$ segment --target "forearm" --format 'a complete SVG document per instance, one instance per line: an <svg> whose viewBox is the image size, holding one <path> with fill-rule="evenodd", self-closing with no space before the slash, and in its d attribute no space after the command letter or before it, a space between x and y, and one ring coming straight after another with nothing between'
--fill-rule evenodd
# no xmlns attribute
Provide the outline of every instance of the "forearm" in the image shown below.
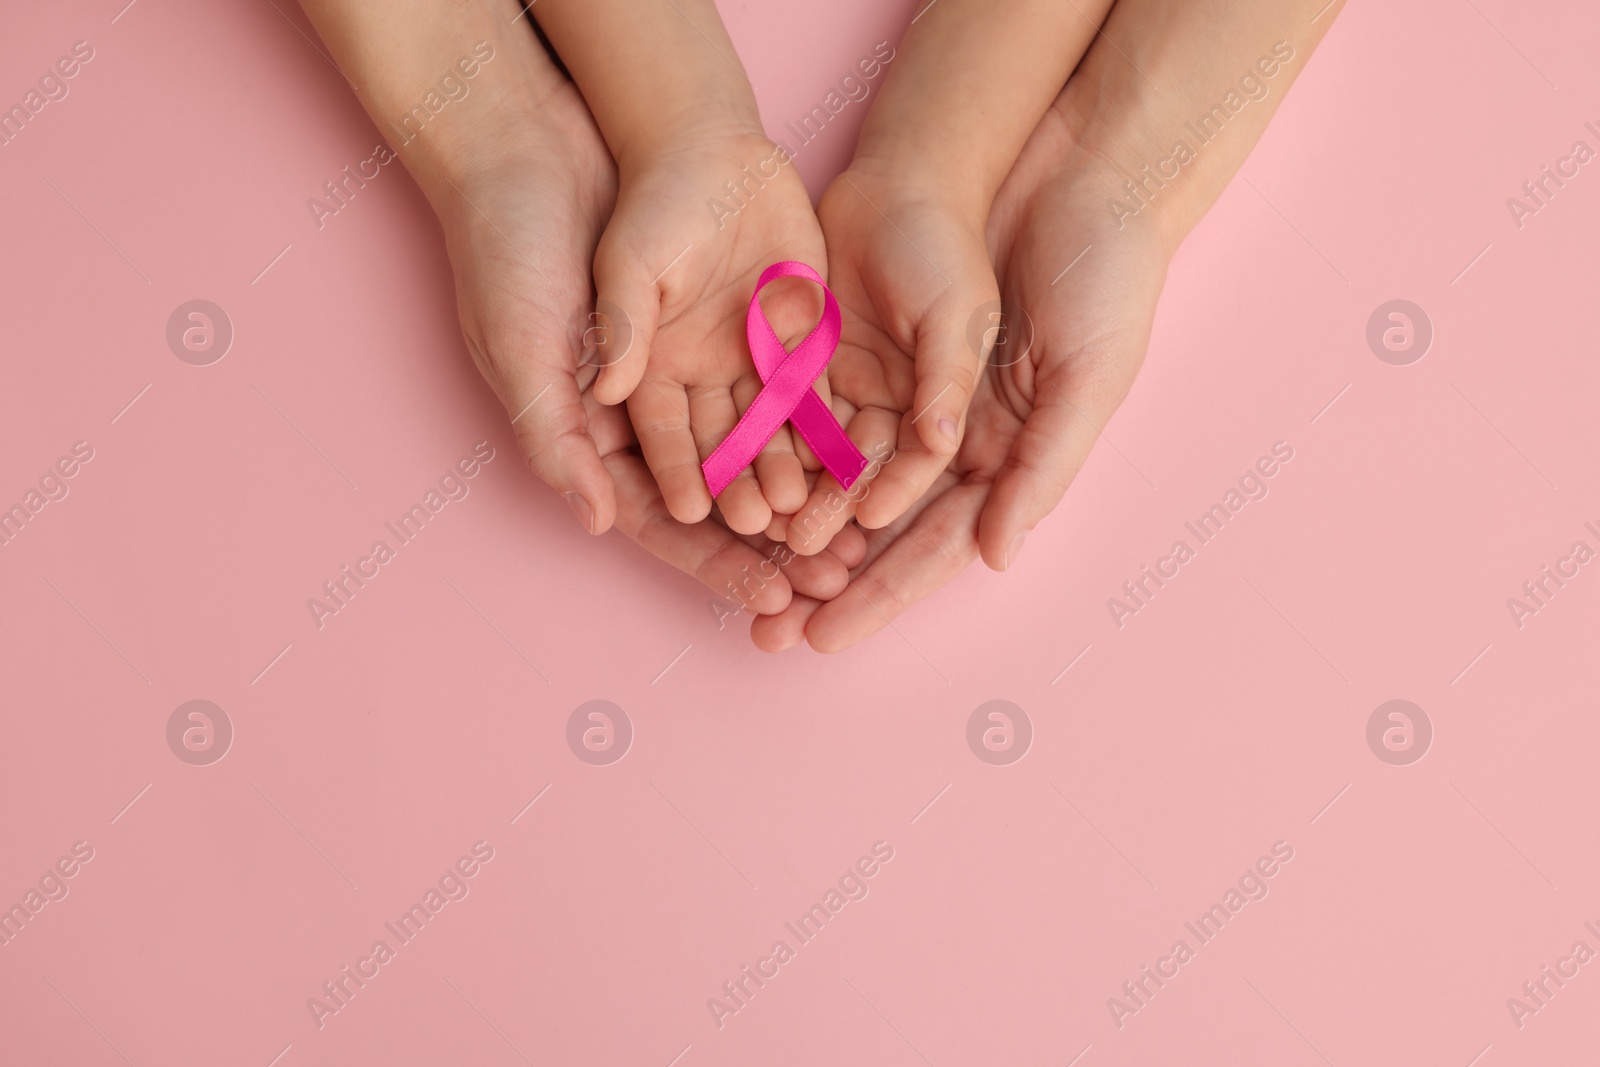
<svg viewBox="0 0 1600 1067"><path fill-rule="evenodd" d="M1292 84L1342 6L1342 0L1325 7L1322 0L1119 0L1102 32L1116 47L1097 44L1073 77L1059 104L1079 149L1106 163L1109 206L1120 226L1152 225L1173 251L1210 208L1253 149Z"/></svg>
<svg viewBox="0 0 1600 1067"><path fill-rule="evenodd" d="M863 128L856 158L868 166L893 171L896 181L923 188L942 202L960 204L981 220L1026 140L1067 81L1111 5L1111 0L935 0L916 18L901 43L897 59Z"/></svg>
<svg viewBox="0 0 1600 1067"><path fill-rule="evenodd" d="M580 89L620 168L626 174L637 160L651 158L666 148L702 136L763 135L754 94L712 0L541 0L532 11Z"/></svg>
<svg viewBox="0 0 1600 1067"><path fill-rule="evenodd" d="M301 0L304 9L374 122L437 208L451 193L451 186L468 174L514 152L524 123L537 113L539 102L562 82L561 76L543 55L528 23L516 17L515 0L467 0L453 4L432 0L392 0L380 5L360 0Z"/></svg>

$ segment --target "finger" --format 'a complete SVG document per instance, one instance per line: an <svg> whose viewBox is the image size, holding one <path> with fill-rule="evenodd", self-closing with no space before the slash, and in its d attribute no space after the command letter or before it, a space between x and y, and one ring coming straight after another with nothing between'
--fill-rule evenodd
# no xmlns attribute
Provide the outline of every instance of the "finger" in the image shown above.
<svg viewBox="0 0 1600 1067"><path fill-rule="evenodd" d="M602 404L589 392L582 395L589 433L603 459L615 453L634 450L637 445L637 437L625 406L607 406Z"/></svg>
<svg viewBox="0 0 1600 1067"><path fill-rule="evenodd" d="M979 544L986 565L1001 571L1014 564L1026 533L1056 507L1131 388L1147 348L1154 307L1153 297L1145 313L1128 316L1136 327L1078 347L1071 358L1037 380L1034 405L999 472L979 525Z"/></svg>
<svg viewBox="0 0 1600 1067"><path fill-rule="evenodd" d="M865 529L878 529L893 523L927 493L929 489L949 465L950 457L930 452L923 445L909 414L900 420L896 450L871 485L871 491L861 498L856 514L857 520Z"/></svg>
<svg viewBox="0 0 1600 1067"><path fill-rule="evenodd" d="M917 382L912 405L900 422L894 460L886 465L869 499L864 499L857 511L858 520L864 528L877 529L892 523L925 494L949 464L965 429L966 412L979 382L984 350L975 352L965 331L947 322L919 334L915 367Z"/></svg>
<svg viewBox="0 0 1600 1067"><path fill-rule="evenodd" d="M849 568L834 553L826 552L813 556L799 556L786 551L778 558L785 559L782 569L794 592L819 600L831 600L843 592L850 582Z"/></svg>
<svg viewBox="0 0 1600 1067"><path fill-rule="evenodd" d="M958 484L938 495L852 582L844 594L817 609L806 626L807 640L816 651L827 653L842 651L885 626L919 600L945 584L977 557L977 520L988 490L986 485Z"/></svg>
<svg viewBox="0 0 1600 1067"><path fill-rule="evenodd" d="M941 299L928 321L919 327L916 343L915 362L916 385L911 408L912 424L923 447L934 456L951 458L958 449L966 413L976 389L987 351L994 339L993 331L980 330L975 339L970 335L971 309L999 303L998 287L981 246L983 274L975 284L964 285L964 294Z"/></svg>
<svg viewBox="0 0 1600 1067"><path fill-rule="evenodd" d="M689 422L697 452L696 474L700 479L700 488L709 494L701 465L732 431L739 419L730 390L719 387L706 387L688 395ZM747 468L716 497L717 506L730 528L742 534L756 534L766 530L772 515L755 473Z"/></svg>
<svg viewBox="0 0 1600 1067"><path fill-rule="evenodd" d="M757 567L742 566L735 579L719 591L724 598L748 607L757 592L781 572L792 592L820 602L838 596L849 584L849 572L846 565L831 553L823 553L813 557L798 557L779 543L770 542L758 536L747 536L739 539L761 554L762 560Z"/></svg>
<svg viewBox="0 0 1600 1067"><path fill-rule="evenodd" d="M867 551L867 545L865 536L859 527L853 524L848 524L835 534L829 544L828 551L840 560L847 569L853 570L864 562Z"/></svg>
<svg viewBox="0 0 1600 1067"><path fill-rule="evenodd" d="M628 412L646 462L655 479L667 508L679 522L698 523L709 515L712 500L700 467L701 457L692 432L686 392L681 385L652 378L627 399Z"/></svg>
<svg viewBox="0 0 1600 1067"><path fill-rule="evenodd" d="M718 596L730 597L730 589L740 590L739 602L755 614L775 614L789 605L793 590L781 571L767 578L762 574L773 570L763 554L717 523L705 521L684 525L669 512L644 463L624 452L606 457L605 464L616 483L618 492L617 528L655 557L695 578ZM746 580L753 574L761 576L756 582Z"/></svg>
<svg viewBox="0 0 1600 1067"><path fill-rule="evenodd" d="M1059 503L1098 438L1101 419L1111 413L1091 404L1093 415L1074 403L1047 378L1033 409L1013 443L1012 448L997 475L991 496L979 522L979 544L983 559L991 569L1003 571L1015 562L1028 532Z"/></svg>
<svg viewBox="0 0 1600 1067"><path fill-rule="evenodd" d="M619 404L636 390L644 376L660 315L661 293L643 258L628 245L627 240L608 229L599 242L594 261L594 276L596 292L596 315L588 338L595 344L590 358L600 369L594 388L595 396L604 404Z"/></svg>
<svg viewBox="0 0 1600 1067"><path fill-rule="evenodd" d="M899 457L884 462L875 458L894 454L885 446L896 434L896 414L880 408L869 407L859 410L846 427L847 435L870 460L869 465L847 492L831 473L824 472L817 480L812 492L802 508L791 518L785 537L789 545L799 554L815 554L828 546L833 538L856 514L859 505L880 491L879 486Z"/></svg>
<svg viewBox="0 0 1600 1067"><path fill-rule="evenodd" d="M761 650L772 653L782 652L799 645L805 641L807 623L823 602L797 594L783 611L770 615L759 616L752 621L750 631L751 640Z"/></svg>
<svg viewBox="0 0 1600 1067"><path fill-rule="evenodd" d="M753 466L755 475L768 508L769 521L773 513L790 514L803 505L807 494L804 470L793 446L793 438L785 431L781 431L763 447Z"/></svg>

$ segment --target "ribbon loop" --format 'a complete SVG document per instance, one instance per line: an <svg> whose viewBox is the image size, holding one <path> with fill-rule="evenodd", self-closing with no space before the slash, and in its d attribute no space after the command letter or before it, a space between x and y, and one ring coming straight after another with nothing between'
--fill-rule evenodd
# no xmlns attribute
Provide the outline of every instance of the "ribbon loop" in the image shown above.
<svg viewBox="0 0 1600 1067"><path fill-rule="evenodd" d="M712 496L718 496L755 458L786 421L791 423L830 473L848 491L869 463L812 386L837 350L843 321L838 303L818 273L799 261L781 261L766 268L759 277L747 314L747 339L763 387L730 434L701 465ZM782 277L802 277L823 287L824 312L815 329L791 351L785 349L759 304L759 293L768 283Z"/></svg>

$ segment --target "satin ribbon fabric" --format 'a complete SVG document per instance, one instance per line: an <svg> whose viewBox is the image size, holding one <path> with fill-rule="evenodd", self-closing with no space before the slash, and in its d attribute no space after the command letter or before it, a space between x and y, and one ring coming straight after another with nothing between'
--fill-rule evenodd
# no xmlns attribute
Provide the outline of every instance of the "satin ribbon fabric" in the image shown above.
<svg viewBox="0 0 1600 1067"><path fill-rule="evenodd" d="M835 298L812 267L797 261L781 261L766 268L759 277L747 314L747 337L756 369L765 385L734 428L701 466L712 496L719 495L753 460L785 422L790 422L830 473L848 490L869 464L812 386L836 351L841 333L841 313ZM793 351L786 351L759 304L759 293L768 283L782 277L802 277L822 287L825 304L821 321Z"/></svg>

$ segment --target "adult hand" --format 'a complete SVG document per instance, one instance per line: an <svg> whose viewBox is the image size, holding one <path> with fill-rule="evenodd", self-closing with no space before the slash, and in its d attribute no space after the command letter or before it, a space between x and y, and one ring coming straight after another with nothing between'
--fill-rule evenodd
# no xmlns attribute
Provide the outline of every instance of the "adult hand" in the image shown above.
<svg viewBox="0 0 1600 1067"><path fill-rule="evenodd" d="M989 221L988 240L1006 306L1023 308L1032 322L1031 343L1026 322L1008 321L1004 343L995 344L973 394L961 449L930 490L892 524L866 533L866 557L845 593L826 603L800 594L784 612L755 620L751 636L763 649L784 649L805 640L824 653L842 650L880 629L912 604L944 584L980 554L997 571L1014 562L1024 534L1058 503L1112 413L1126 395L1142 362L1170 251L1155 227L1116 227L1106 207L1109 171L1097 154L1084 149L1065 92L1034 131L998 197ZM846 379L834 377L836 392L846 392Z"/></svg>
<svg viewBox="0 0 1600 1067"><path fill-rule="evenodd" d="M836 480L824 475L805 508L788 523L786 539L801 552L817 552L852 516L865 528L879 528L895 521L924 493L958 453L991 338L984 315L998 304L998 285L985 243L985 229L996 195L1031 133L1088 47L1112 0L1060 4L1042 0L945 0L914 19L898 49L873 53L891 68L866 118L853 162L822 198L819 213L828 246L830 281L844 311L844 334L828 378L859 446L894 445L895 453L866 493L845 499Z"/></svg>
<svg viewBox="0 0 1600 1067"><path fill-rule="evenodd" d="M601 406L589 388L598 370L590 312L593 299L589 267L616 197L615 167L584 102L541 52L529 31L523 59L539 77L507 130L486 148L488 155L434 185L434 203L445 229L464 335L476 364L511 416L521 451L534 472L564 495L589 533L602 533L613 524L648 551L756 615L783 610L795 589L817 599L838 595L866 551L861 537L839 541L827 555L788 564L773 576L769 559L779 547L760 535L737 536L716 520L675 521L641 454L639 439L622 409Z"/></svg>
<svg viewBox="0 0 1600 1067"><path fill-rule="evenodd" d="M866 528L890 524L928 490L956 454L969 405L979 381L982 354L967 329L974 309L998 302L998 286L984 242L982 221L967 205L920 186L903 173L879 169L859 157L825 192L818 212L828 244L830 286L842 310L842 335L827 375L836 414L862 453L877 455L889 445L894 453L868 485L845 492L832 474L823 473L806 504L788 522L784 539L801 554L820 552L853 516Z"/></svg>
<svg viewBox="0 0 1600 1067"><path fill-rule="evenodd" d="M1081 63L1028 140L990 209L987 238L1003 293L1032 320L1032 344L1020 355L1028 330L1016 321L998 359L991 358L975 393L961 450L930 491L890 526L868 533L867 559L853 574L850 590L826 604L798 595L786 611L756 621L752 636L762 648L783 648L805 639L822 652L842 649L875 631L955 575L979 553L996 570L1012 565L1026 532L1057 504L1141 366L1169 258L1241 166L1308 56L1329 26L1339 4L1245 0L1229 5L1175 5L1169 0L1119 0ZM1195 145L1184 140L1196 115L1205 116L1212 133Z"/></svg>
<svg viewBox="0 0 1600 1067"><path fill-rule="evenodd" d="M593 350L591 262L601 227L612 210L617 185L614 165L578 92L541 53L527 57L539 76L525 94L526 107L512 108L488 154L434 183L429 194L443 226L454 275L459 319L472 360L507 410L521 451L531 470L562 495L588 533L599 534L611 527L617 512L616 490L590 432L581 390L593 376ZM540 47L529 32L523 45L531 52Z"/></svg>
<svg viewBox="0 0 1600 1067"><path fill-rule="evenodd" d="M760 273L774 261L797 260L824 269L824 239L804 187L752 120L752 131L694 131L624 165L618 205L601 238L595 260L595 284L602 305L621 307L633 326L633 352L607 362L593 390L607 404L625 400L646 459L671 513L682 523L695 523L709 515L713 502L701 465L736 425L764 385L752 361L746 334L746 312ZM786 424L773 435L751 465L719 494L715 503L727 524L745 535L767 531L774 512L793 513L805 499L808 481L803 460L815 469L815 459ZM771 284L762 296L765 313L781 340L790 348L816 324L821 299L814 287L793 279ZM734 202L724 187L741 180L744 196ZM827 374L815 386L827 399Z"/></svg>

